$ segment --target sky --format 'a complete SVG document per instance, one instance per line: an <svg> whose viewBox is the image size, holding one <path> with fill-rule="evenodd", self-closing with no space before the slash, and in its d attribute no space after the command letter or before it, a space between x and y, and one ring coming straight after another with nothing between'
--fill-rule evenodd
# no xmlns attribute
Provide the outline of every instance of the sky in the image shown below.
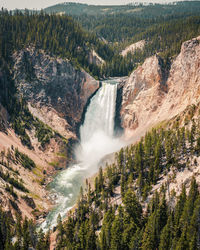
<svg viewBox="0 0 200 250"><path fill-rule="evenodd" d="M24 8L31 9L35 9L39 10L39 9L51 6L59 3L66 2L76 2L83 3L92 4L99 5L97 4L104 5L112 5L127 4L131 2L156 2L163 3L176 1L178 0L78 0L80 1L74 0L67 1L59 0L0 0L0 7L3 7L9 9L7 10L17 9L15 8L22 9L26 9Z"/></svg>

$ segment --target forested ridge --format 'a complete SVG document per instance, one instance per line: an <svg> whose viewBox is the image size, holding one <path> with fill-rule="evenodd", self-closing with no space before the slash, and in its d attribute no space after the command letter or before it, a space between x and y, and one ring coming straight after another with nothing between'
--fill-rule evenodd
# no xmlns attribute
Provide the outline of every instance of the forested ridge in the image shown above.
<svg viewBox="0 0 200 250"><path fill-rule="evenodd" d="M185 19L189 19L191 17L199 16L199 12L194 15L181 14L177 15L171 15L164 17L163 16L144 18L139 17L136 15L126 14L108 15L100 17L96 16L95 17L86 15L76 16L71 16L80 23L86 30L94 32L98 36L103 38L110 43L114 43L118 44L122 47L131 42L132 42L133 38L139 34L145 31L150 27L158 25L165 27L166 25L182 22L184 26ZM159 31L156 32L159 33Z"/></svg>
<svg viewBox="0 0 200 250"><path fill-rule="evenodd" d="M68 15L74 15L79 16L86 15L92 17L97 17L98 19L102 17L114 16L119 14L122 15L126 14L127 15L131 14L137 17L144 18L142 19L148 18L146 19L157 17L164 16L162 17L167 17L173 14L177 16L180 15L194 15L195 13L199 13L200 8L199 1L186 1L176 2L169 4L150 3L146 4L134 2L126 5L91 5L71 2L67 2L48 7L44 9L45 12L50 14L55 13L60 13Z"/></svg>
<svg viewBox="0 0 200 250"><path fill-rule="evenodd" d="M116 36L123 36L124 32L128 37L123 41L112 44L113 49L116 48L117 54L115 54L111 60L105 64L102 68L103 75L107 76L121 76L130 74L139 64L143 63L145 59L153 55L158 54L163 58L166 63L170 64L174 57L180 53L181 45L183 42L193 38L200 34L200 16L189 17L187 18L183 17L180 19L175 19L163 21L159 24L159 19L152 25L150 19L143 28L143 21L138 22L134 19L132 20L135 25L130 24L130 28L128 23L132 21L127 17L121 17L118 19L123 18L125 23L121 22L122 26L120 28L120 23L116 22L115 26L115 18L111 18L108 24L100 26L100 31L101 35L109 36L111 40L114 40ZM129 52L125 57L121 57L120 53L124 48L130 44L136 43L136 42L143 40L146 42L144 47L142 50L138 49L132 53ZM167 67L170 66L166 64ZM140 27L140 23L142 24ZM131 27L135 27L132 29ZM129 34L129 30L131 31Z"/></svg>
<svg viewBox="0 0 200 250"><path fill-rule="evenodd" d="M199 23L200 3L197 1L185 2L181 2L174 5L159 5L159 4L132 6L126 6L126 11L121 7L121 14L119 10L108 6L108 8L103 8L104 14L99 11L99 14L95 15L91 15L90 12L80 13L76 15L69 12L75 20L82 24L85 29L97 35L101 39L109 44L115 52L114 56L105 64L99 74L107 77L112 76L121 76L130 74L139 64L143 63L146 58L158 53L160 53L164 60L169 64L172 59L180 53L181 44L185 41L193 38L200 34ZM130 53L124 58L118 54L129 45L144 39L146 43L143 50L137 50L132 54ZM102 8L99 6L93 6L97 8Z"/></svg>
<svg viewBox="0 0 200 250"><path fill-rule="evenodd" d="M44 50L52 55L58 56L69 59L77 68L83 68L92 75L97 78L101 78L119 76L125 76L129 74L141 63L148 57L158 53L168 62L180 52L181 43L198 35L200 31L200 16L183 15L149 18L142 18L129 14L125 15L107 16L103 18L85 16L85 15L77 17L62 16L53 14L49 15L43 12L37 13L25 11L24 13L17 11L13 14L3 10L0 13L0 36L2 37L0 45L0 56L7 61L11 59L11 56L14 51L32 45ZM141 40L145 40L146 44L143 50L136 50L134 54L130 53L124 57L119 53L129 44L134 43ZM89 57L92 50L95 50L100 57L106 62L101 65L97 66L98 65L90 63ZM84 30L79 23L89 30ZM109 43L104 42L105 38Z"/></svg>
<svg viewBox="0 0 200 250"><path fill-rule="evenodd" d="M72 18L67 16L47 15L42 12L39 14L28 12L28 11L23 14L17 10L14 14L3 9L0 13L0 34L1 38L0 49L0 56L6 60L10 60L13 52L31 44L32 44L38 48L43 49L53 55L69 59L77 67L81 67L94 74L95 76L97 75L95 71L99 70L97 66L89 63L88 59L90 50L94 49L103 59L108 60L112 57L113 51L105 44L99 40L96 36L84 31L78 23L74 22Z"/></svg>
<svg viewBox="0 0 200 250"><path fill-rule="evenodd" d="M114 56L102 66L100 74L107 77L112 76L122 76L130 74L139 64L143 63L146 58L159 53L162 58L169 64L172 59L180 53L181 44L185 41L193 38L200 34L200 16L191 16L187 17L187 15L163 17L145 19L139 18L133 15L121 15L101 17L82 16L74 17L87 29L94 32L98 36L103 39L106 39L115 52ZM144 40L146 43L143 50L137 50L133 53L128 53L124 58L119 53L128 46L128 45Z"/></svg>
<svg viewBox="0 0 200 250"><path fill-rule="evenodd" d="M130 186L123 197L123 205L115 206L110 206L105 209L105 213L102 219L101 208L98 210L88 205L92 201L88 198L81 198L78 207L76 216L69 216L67 222L63 224L58 220L58 228L59 232L57 236L58 245L57 249L126 249L164 249L198 249L199 245L199 218L200 200L198 186L194 178L187 196L185 186L183 185L181 193L178 197L176 205L172 208L166 200L164 188L160 193L156 192L151 200L145 213L137 197ZM102 227L98 227L99 223L103 218Z"/></svg>
<svg viewBox="0 0 200 250"><path fill-rule="evenodd" d="M149 132L136 144L120 150L116 157L116 163L112 165L108 166L104 169L100 168L98 176L95 179L94 188L91 188L90 182L86 182L86 189L80 191L80 198L75 211L68 215L67 221L63 223L58 219L57 249L166 249L199 249L199 222L200 198L195 175L190 180L190 188L183 183L181 192L177 195L174 189L169 192L167 182L164 182L159 190L151 193L151 190L154 185L171 171L174 173L169 181L176 180L176 175L186 169L195 168L200 152L199 119L194 119L194 114L198 112L198 107L193 105L185 112L183 121L181 120L181 116L177 116L174 120ZM181 125L182 121L184 126Z"/></svg>

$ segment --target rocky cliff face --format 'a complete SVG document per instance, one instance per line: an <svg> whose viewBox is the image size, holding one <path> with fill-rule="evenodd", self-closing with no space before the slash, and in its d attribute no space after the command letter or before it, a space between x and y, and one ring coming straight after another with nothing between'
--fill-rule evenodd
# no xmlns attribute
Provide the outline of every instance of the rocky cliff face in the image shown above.
<svg viewBox="0 0 200 250"><path fill-rule="evenodd" d="M25 131L27 136L30 140L32 147L28 147L23 144L20 135L15 133L12 127L6 108L8 108L12 98L16 91L14 83L11 79L10 69L5 70L1 61L0 64L0 195L0 205L13 216L16 211L31 219L43 219L48 209L52 206L52 202L45 187L49 182L54 174L59 170L65 168L67 163L71 160L71 141L64 139L76 137L76 130L81 120L84 108L90 98L99 87L99 82L82 70L75 69L69 61L59 58L53 57L44 52L33 47L30 47L17 52L13 56L14 63L12 71L19 98L22 96L27 100L29 109L33 115L42 121L37 121L37 125L29 128L25 126ZM27 162L33 161L35 165L32 169L26 167L25 163L17 158L16 153L17 149ZM50 139L43 146L39 137L44 135L48 137L50 131ZM19 188L18 181L23 184L25 189ZM45 124L49 125L53 129L48 130ZM35 117L31 122L36 122ZM15 181L15 186L10 184ZM13 87L13 91L8 91ZM55 132L59 132L62 136Z"/></svg>
<svg viewBox="0 0 200 250"><path fill-rule="evenodd" d="M44 52L45 51L38 50L32 47L30 47L15 53L13 56L14 64L14 78L20 94L25 97L29 104L29 108L34 115L66 137L73 136L78 124L80 123L83 110L89 98L99 87L99 82L94 79L84 71L75 69L68 60L59 58L52 57Z"/></svg>
<svg viewBox="0 0 200 250"><path fill-rule="evenodd" d="M122 124L128 136L138 136L144 133L150 127L164 120L167 120L184 110L188 105L199 102L200 98L199 96L200 92L200 37L199 37L186 42L182 44L181 52L172 63L170 71L166 72L163 66L162 60L157 56L146 59L143 65L138 67L131 75L125 84L123 89L123 93L121 113Z"/></svg>
<svg viewBox="0 0 200 250"><path fill-rule="evenodd" d="M130 53L128 52L133 53L138 50L143 50L146 44L146 41L144 40L140 40L142 41L139 41L130 45L124 49L121 53L121 55L124 57L128 55L126 54Z"/></svg>

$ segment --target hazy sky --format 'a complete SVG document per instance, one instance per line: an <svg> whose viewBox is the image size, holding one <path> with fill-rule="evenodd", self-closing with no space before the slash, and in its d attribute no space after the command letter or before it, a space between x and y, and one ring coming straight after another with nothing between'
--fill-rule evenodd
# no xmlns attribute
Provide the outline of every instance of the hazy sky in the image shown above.
<svg viewBox="0 0 200 250"><path fill-rule="evenodd" d="M126 4L132 2L157 2L162 3L171 2L175 0L78 0L80 1L74 0L67 1L59 0L0 0L0 7L3 7L9 9L16 9L14 8L22 9L26 8L31 9L39 9L54 5L58 3L65 2L76 2L92 4L101 4L101 5L105 4L106 5L111 4L115 5L114 4L118 5L121 4Z"/></svg>

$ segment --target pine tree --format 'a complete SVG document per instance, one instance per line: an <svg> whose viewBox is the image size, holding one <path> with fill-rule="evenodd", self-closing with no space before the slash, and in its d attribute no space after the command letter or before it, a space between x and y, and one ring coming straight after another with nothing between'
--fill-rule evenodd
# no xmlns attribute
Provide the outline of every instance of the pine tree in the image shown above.
<svg viewBox="0 0 200 250"><path fill-rule="evenodd" d="M105 213L102 227L100 235L100 243L101 249L108 249L110 248L111 240L111 229L113 222L113 221L115 217L114 211L111 206L111 209L110 207L106 213Z"/></svg>
<svg viewBox="0 0 200 250"><path fill-rule="evenodd" d="M117 215L114 220L112 225L111 232L111 240L110 249L113 250L119 250L123 249L122 237L123 229L123 225L120 217L118 216L120 215Z"/></svg>
<svg viewBox="0 0 200 250"><path fill-rule="evenodd" d="M171 249L172 244L173 230L173 223L172 216L169 216L167 223L163 229L161 233L160 238L159 250Z"/></svg>
<svg viewBox="0 0 200 250"><path fill-rule="evenodd" d="M142 216L142 208L134 192L130 189L125 193L124 199L123 197L123 202L125 211L128 215L129 217L133 219L133 220L138 226L141 222Z"/></svg>

